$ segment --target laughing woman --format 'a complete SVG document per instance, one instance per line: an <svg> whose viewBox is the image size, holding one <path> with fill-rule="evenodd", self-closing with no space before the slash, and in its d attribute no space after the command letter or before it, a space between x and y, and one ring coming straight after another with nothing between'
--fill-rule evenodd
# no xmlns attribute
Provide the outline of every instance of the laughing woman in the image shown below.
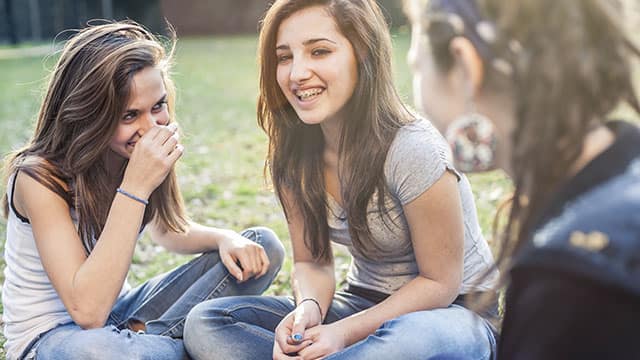
<svg viewBox="0 0 640 360"><path fill-rule="evenodd" d="M374 0L279 0L267 11L260 36L261 91L258 109L259 122L270 138L268 164L274 186L288 221L293 251L293 297L241 297L204 302L190 313L185 329L185 344L192 358L209 359L213 353L221 359L421 359L433 357L488 359L493 355L494 334L489 323L464 307L466 293L491 290L496 276L477 281L493 264L491 253L481 234L468 181L454 170L447 158L448 146L429 122L410 115L399 99L392 80L391 43L385 19ZM331 242L346 245L353 259L344 290L337 291Z"/></svg>
<svg viewBox="0 0 640 360"><path fill-rule="evenodd" d="M186 313L198 302L219 296L259 294L267 288L281 265L284 249L273 232L264 228L251 228L241 233L199 225L186 219L174 168L183 151L173 119L173 88L168 73L170 57L155 37L137 24L126 22L92 26L81 31L67 42L55 67L39 114L34 136L28 145L7 158L8 190L4 200L7 213L7 240L5 246L5 280L2 293L5 348L9 359L182 359L186 356L181 338ZM153 240L175 252L204 254L131 290L126 280L137 240L144 229L148 229Z"/></svg>

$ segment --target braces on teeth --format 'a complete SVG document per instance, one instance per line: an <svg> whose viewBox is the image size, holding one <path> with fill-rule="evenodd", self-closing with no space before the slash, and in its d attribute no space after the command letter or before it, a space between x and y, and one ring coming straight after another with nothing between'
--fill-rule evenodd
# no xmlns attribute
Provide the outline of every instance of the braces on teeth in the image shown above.
<svg viewBox="0 0 640 360"><path fill-rule="evenodd" d="M310 89L312 90L307 90L299 92L298 92L297 96L302 99L305 99L318 94L322 92L324 90L320 89Z"/></svg>

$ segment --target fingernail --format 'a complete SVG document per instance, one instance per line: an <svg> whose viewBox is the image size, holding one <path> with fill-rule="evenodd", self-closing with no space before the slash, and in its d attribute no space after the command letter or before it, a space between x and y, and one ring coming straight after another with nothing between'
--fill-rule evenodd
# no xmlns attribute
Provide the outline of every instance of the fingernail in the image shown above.
<svg viewBox="0 0 640 360"><path fill-rule="evenodd" d="M293 337L293 340L298 342L302 340L302 335L298 333L294 334L293 333L292 339Z"/></svg>

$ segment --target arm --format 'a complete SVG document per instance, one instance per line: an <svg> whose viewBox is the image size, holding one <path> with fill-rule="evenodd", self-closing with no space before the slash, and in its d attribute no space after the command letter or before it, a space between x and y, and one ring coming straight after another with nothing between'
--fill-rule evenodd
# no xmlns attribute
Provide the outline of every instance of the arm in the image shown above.
<svg viewBox="0 0 640 360"><path fill-rule="evenodd" d="M461 284L463 261L464 228L456 176L446 171L443 176L425 192L403 207L409 226L415 255L419 271L418 277L406 284L384 301L366 310L331 324L309 331L314 344L300 352L305 358L315 359L338 351L360 340L373 333L386 321L410 312L445 307L451 304L457 295Z"/></svg>
<svg viewBox="0 0 640 360"><path fill-rule="evenodd" d="M155 220L150 226L152 240L173 252L189 254L205 252L215 250L219 250L221 260L230 273L240 281L245 281L254 276L258 278L265 274L268 270L270 262L263 247L231 230L209 227L190 221L187 230L183 233L177 233L166 230Z"/></svg>
<svg viewBox="0 0 640 360"><path fill-rule="evenodd" d="M20 211L30 220L39 254L45 270L53 285L74 322L84 328L102 327L125 280L134 250L138 231L142 221L144 206L121 196L116 196L113 202L103 231L91 255L87 257L78 234L69 213L69 207L63 199L29 176L19 173L16 185L16 207L20 206Z"/></svg>
<svg viewBox="0 0 640 360"><path fill-rule="evenodd" d="M312 298L318 301L323 315L326 315L331 303L335 290L335 275L332 261L325 263L320 262L314 258L304 242L304 222L298 208L293 205L295 201L289 201L286 193L284 203L287 209L289 231L292 243L294 266L292 277L294 296L298 305L295 310L282 320L276 329L276 340L274 344L274 358L288 358L285 354L298 352L302 348L308 345L308 342L291 341L291 337L295 334L299 334L304 338L307 330L322 323L318 306L312 301L300 302L304 299Z"/></svg>
<svg viewBox="0 0 640 360"><path fill-rule="evenodd" d="M82 328L93 328L103 326L120 291L128 271L144 212L144 205L121 194L116 195L111 205L105 225L91 254L87 256L70 215L69 208L64 200L28 175L18 173L15 197L16 206L29 220L32 226L36 244L44 268L51 282L73 320ZM168 140L173 135L172 131L155 127L142 137L131 156L121 187L145 199L159 185L175 162L182 154L181 148L173 150L176 143Z"/></svg>

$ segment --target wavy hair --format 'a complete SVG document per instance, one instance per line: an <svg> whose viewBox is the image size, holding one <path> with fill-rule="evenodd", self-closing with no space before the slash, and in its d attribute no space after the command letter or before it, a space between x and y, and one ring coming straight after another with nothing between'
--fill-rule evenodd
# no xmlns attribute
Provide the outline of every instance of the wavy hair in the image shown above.
<svg viewBox="0 0 640 360"><path fill-rule="evenodd" d="M497 91L513 98L515 106L515 125L510 140L513 145L510 160L515 188L497 261L500 267L507 267L510 258L531 236L554 191L570 178L572 166L581 154L587 133L606 122L607 117L620 103L627 103L640 113L640 104L632 83L631 59L640 57L640 50L631 40L625 26L621 2L614 0L525 0L513 1L491 0L472 0L484 18L494 25L496 32L495 42L482 44L490 51L479 51L484 60L487 80L483 86L489 91ZM430 42L434 58L442 71L450 69L454 60L449 50L449 42L460 33L446 16L437 16L438 7L429 7L426 0L419 16L424 16L429 25L425 30ZM499 59L510 68L510 72L495 66L494 59Z"/></svg>
<svg viewBox="0 0 640 360"><path fill-rule="evenodd" d="M339 30L350 42L353 47L358 64L358 79L354 93L346 105L346 120L342 125L339 143L339 179L351 237L354 245L369 255L375 247L367 220L367 207L375 192L379 209L383 212L386 192L386 183L383 171L386 155L397 130L412 117L402 103L394 87L391 60L392 46L387 24L380 9L374 0L277 0L266 13L261 24L258 54L260 73L260 91L257 108L258 122L270 139L265 170L270 172L273 185L288 218L283 190L290 193L304 220L305 243L315 258L327 261L331 258L327 217L327 198L324 181L322 152L324 147L323 135L319 125L304 124L287 101L276 80L276 45L278 29L282 22L297 11L313 6L323 6L335 22Z"/></svg>
<svg viewBox="0 0 640 360"><path fill-rule="evenodd" d="M103 230L116 189L122 180L127 161L115 172L107 167L106 157L113 155L108 146L129 100L132 78L144 68L155 67L161 69L168 96L169 111L174 118L175 89L168 73L175 43L172 37L168 53L160 40L143 27L131 21L88 26L81 30L66 43L52 72L38 116L34 134L27 146L7 156L5 167L6 177L21 171L30 176L61 197L76 214L80 237L87 253L91 252L98 236ZM143 218L143 226L156 217L161 226L169 230L180 232L185 230L187 221L175 173L172 169L161 185L152 193ZM6 193L3 202L6 217L10 209Z"/></svg>

